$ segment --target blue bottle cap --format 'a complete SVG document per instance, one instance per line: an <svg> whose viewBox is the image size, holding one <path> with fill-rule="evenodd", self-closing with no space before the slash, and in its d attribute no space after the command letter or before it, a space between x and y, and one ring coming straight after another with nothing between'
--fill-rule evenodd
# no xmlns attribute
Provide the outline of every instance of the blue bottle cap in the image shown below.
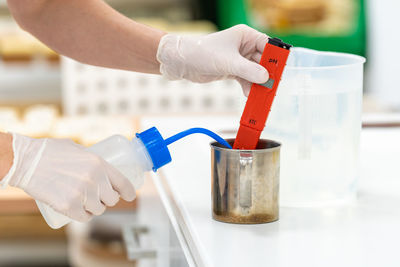
<svg viewBox="0 0 400 267"><path fill-rule="evenodd" d="M153 163L153 170L154 172L161 167L172 161L171 160L171 156L165 141L155 126L146 130L141 133L137 133L136 136L142 141L146 148L150 156Z"/></svg>

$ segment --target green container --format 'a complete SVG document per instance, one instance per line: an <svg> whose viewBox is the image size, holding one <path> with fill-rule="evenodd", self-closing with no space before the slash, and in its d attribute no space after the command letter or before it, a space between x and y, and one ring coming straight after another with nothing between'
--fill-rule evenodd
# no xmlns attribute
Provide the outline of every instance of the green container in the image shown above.
<svg viewBox="0 0 400 267"><path fill-rule="evenodd" d="M278 37L295 46L304 47L320 50L331 51L346 52L365 56L366 48L366 34L365 11L364 0L337 0L333 1L319 0L298 0L296 5L291 6L286 6L281 3L296 3L296 1L274 0L218 0L217 12L218 16L217 19L219 28L224 29L239 24L246 24L259 30L264 32L270 36ZM269 18L278 15L273 23L282 25L273 27L263 26L263 23L257 23L257 18ZM270 12L271 16L259 16L263 12Z"/></svg>

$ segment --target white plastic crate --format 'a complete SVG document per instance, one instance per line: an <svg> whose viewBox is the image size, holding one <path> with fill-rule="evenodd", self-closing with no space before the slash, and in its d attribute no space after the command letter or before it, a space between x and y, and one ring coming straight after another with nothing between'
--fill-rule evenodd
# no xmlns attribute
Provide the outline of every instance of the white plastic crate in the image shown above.
<svg viewBox="0 0 400 267"><path fill-rule="evenodd" d="M243 95L239 84L233 80L218 81L205 84L198 84L185 81L169 81L159 75L153 75L96 67L83 64L67 58L62 58L62 77L63 105L64 113L68 115L115 115L173 114L240 113L242 109Z"/></svg>
<svg viewBox="0 0 400 267"><path fill-rule="evenodd" d="M0 57L0 105L24 105L48 103L58 103L61 94L60 81L60 71L59 66L42 59L35 59L29 62L11 63L5 63Z"/></svg>

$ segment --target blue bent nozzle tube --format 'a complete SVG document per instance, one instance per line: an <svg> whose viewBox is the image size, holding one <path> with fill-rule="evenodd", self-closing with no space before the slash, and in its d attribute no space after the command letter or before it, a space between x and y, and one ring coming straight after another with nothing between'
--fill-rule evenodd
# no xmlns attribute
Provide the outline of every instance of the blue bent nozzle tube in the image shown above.
<svg viewBox="0 0 400 267"><path fill-rule="evenodd" d="M221 137L213 132L207 129L203 128L193 128L186 130L176 134L166 139L165 138L166 145L169 145L174 142L188 135L196 133L199 133L207 135L212 138L219 143L225 146L230 149L232 149L231 145Z"/></svg>
<svg viewBox="0 0 400 267"><path fill-rule="evenodd" d="M146 130L141 133L137 133L136 135L143 143L146 149L150 156L153 163L153 171L155 171L166 164L172 161L171 156L169 150L167 146L176 141L188 135L196 133L201 133L207 135L216 140L216 141L230 149L232 149L231 145L222 138L216 134L209 130L202 128L192 128L179 133L168 138L164 140L164 139L159 132L155 126Z"/></svg>

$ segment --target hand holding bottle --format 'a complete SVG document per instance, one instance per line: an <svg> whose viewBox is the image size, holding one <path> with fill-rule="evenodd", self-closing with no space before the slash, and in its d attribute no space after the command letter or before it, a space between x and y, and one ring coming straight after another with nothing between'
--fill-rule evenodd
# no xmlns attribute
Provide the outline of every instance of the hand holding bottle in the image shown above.
<svg viewBox="0 0 400 267"><path fill-rule="evenodd" d="M118 202L120 197L131 202L135 197L135 189L131 182L116 169L96 154L89 152L86 148L66 139L35 139L13 133L13 142L14 158L12 167L2 182L21 188L28 194L41 203L46 204L56 211L74 220L82 222L88 221L94 215L99 215L103 213L107 206L113 206Z"/></svg>

